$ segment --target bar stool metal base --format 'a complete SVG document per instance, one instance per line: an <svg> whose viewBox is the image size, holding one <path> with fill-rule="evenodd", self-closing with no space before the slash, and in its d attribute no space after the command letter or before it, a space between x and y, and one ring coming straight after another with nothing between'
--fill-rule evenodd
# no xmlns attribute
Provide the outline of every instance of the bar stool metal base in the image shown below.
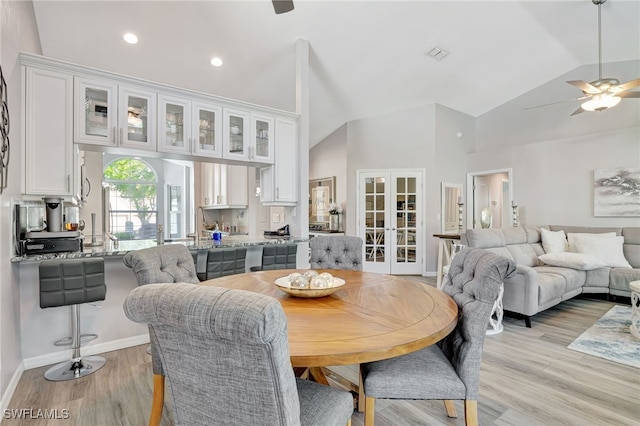
<svg viewBox="0 0 640 426"><path fill-rule="evenodd" d="M80 378L86 376L95 372L104 366L106 361L103 357L95 356L85 356L87 357L74 358L58 364L48 369L44 375L47 380L54 381L62 381Z"/></svg>

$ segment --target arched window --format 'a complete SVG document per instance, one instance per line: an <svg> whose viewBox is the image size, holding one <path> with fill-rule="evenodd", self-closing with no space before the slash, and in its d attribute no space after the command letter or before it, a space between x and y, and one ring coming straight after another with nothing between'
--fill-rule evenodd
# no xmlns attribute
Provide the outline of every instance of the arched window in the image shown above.
<svg viewBox="0 0 640 426"><path fill-rule="evenodd" d="M132 158L121 158L111 162L105 167L103 177L104 184L109 188L109 221L111 233L121 240L138 239L150 239L156 237L157 210L157 175L153 168L143 161Z"/></svg>

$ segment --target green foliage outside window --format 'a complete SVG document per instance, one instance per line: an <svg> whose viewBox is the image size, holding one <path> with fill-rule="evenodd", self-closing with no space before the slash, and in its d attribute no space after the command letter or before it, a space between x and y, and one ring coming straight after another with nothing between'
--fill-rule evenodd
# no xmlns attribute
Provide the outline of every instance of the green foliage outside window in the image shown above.
<svg viewBox="0 0 640 426"><path fill-rule="evenodd" d="M112 162L104 169L104 176L105 180L110 186L111 191L117 191L120 197L127 200L131 203L132 209L136 211L136 215L142 224L148 223L149 217L156 213L157 180L156 175L152 169L146 164L139 160L131 158L123 158Z"/></svg>

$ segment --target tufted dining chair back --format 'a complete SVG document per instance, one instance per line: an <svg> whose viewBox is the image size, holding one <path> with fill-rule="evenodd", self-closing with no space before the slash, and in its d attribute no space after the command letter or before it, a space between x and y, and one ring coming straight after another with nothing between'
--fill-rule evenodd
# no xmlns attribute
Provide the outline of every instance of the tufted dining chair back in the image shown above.
<svg viewBox="0 0 640 426"><path fill-rule="evenodd" d="M484 341L493 305L497 298L503 281L515 274L516 266L511 260L482 249L464 247L453 259L442 290L454 299L459 309L459 318L455 330L436 344L402 356L364 364L361 368L365 398L365 426L373 425L375 399L405 399L444 400L447 412L450 417L456 416L453 400L465 400L465 425L477 425L477 403L481 362Z"/></svg>
<svg viewBox="0 0 640 426"><path fill-rule="evenodd" d="M128 252L123 259L123 263L128 267L132 269L136 277L138 285L157 283L173 283L178 282L195 283L199 283L193 258L190 251L186 246L179 244L173 244L169 245L162 245Z"/></svg>
<svg viewBox="0 0 640 426"><path fill-rule="evenodd" d="M188 248L180 244L173 244L169 245L162 245L129 252L123 257L123 264L132 269L136 277L138 286L159 283L181 283L198 284L200 281L197 274L193 256ZM150 416L149 425L154 426L160 424L164 402L164 370L157 351L157 345L151 332L150 335L151 345L148 351L151 354L154 386L152 407Z"/></svg>
<svg viewBox="0 0 640 426"><path fill-rule="evenodd" d="M296 379L291 366L287 331L287 319L279 301L263 294L211 286L195 286L180 283L148 285L134 289L125 300L124 312L134 322L147 323L158 344L160 356L170 383L175 424L192 426L207 425L251 425L255 424L280 426L299 425L348 425L353 411L353 399L350 393L309 381Z"/></svg>
<svg viewBox="0 0 640 426"><path fill-rule="evenodd" d="M362 262L362 251L363 243L361 238L350 236L318 236L310 239L310 261L312 269L334 269L362 271L363 267Z"/></svg>

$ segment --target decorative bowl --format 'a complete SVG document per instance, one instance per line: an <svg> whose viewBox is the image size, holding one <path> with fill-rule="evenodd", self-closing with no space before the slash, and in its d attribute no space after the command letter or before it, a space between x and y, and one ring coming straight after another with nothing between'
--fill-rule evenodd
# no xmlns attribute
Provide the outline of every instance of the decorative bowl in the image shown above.
<svg viewBox="0 0 640 426"><path fill-rule="evenodd" d="M345 284L345 280L335 277L332 279L334 284L332 287L322 288L291 288L288 280L288 276L277 278L274 282L279 289L288 294L295 297L306 298L316 298L328 296L333 293Z"/></svg>

